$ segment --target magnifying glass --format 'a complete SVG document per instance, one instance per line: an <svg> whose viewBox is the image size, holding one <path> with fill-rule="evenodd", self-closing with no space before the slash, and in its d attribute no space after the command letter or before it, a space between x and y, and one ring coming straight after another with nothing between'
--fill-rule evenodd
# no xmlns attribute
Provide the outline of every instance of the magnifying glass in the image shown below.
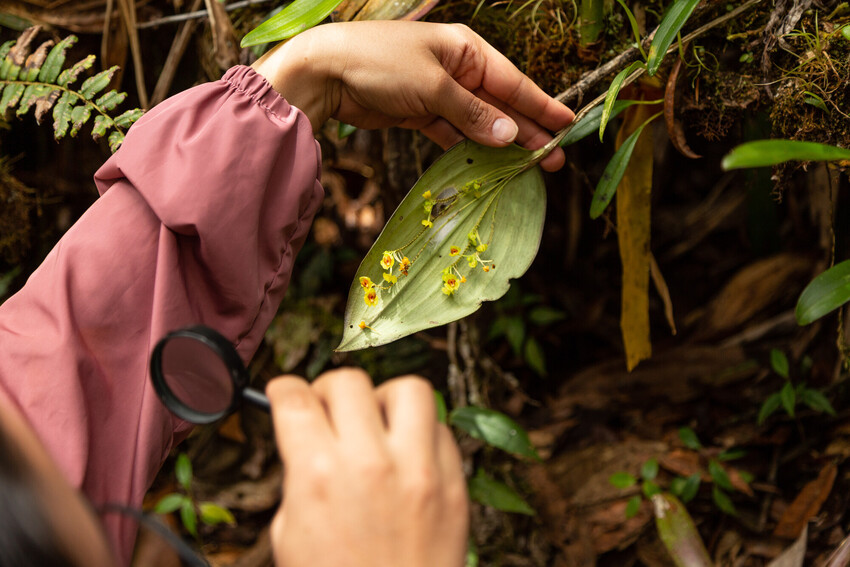
<svg viewBox="0 0 850 567"><path fill-rule="evenodd" d="M151 375L154 389L166 407L179 418L198 425L211 423L233 412L245 401L270 413L270 403L264 393L248 386L250 378L236 350L228 340L215 330L204 326L193 326L171 332L157 343L151 356Z"/></svg>

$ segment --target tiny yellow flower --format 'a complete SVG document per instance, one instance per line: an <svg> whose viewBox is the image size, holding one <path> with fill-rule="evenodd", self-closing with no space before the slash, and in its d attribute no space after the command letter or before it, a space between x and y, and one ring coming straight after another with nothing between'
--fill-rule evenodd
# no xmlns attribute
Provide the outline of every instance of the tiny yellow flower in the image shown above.
<svg viewBox="0 0 850 567"><path fill-rule="evenodd" d="M446 285L444 285L441 290L444 295L450 296L454 294L455 289Z"/></svg>
<svg viewBox="0 0 850 567"><path fill-rule="evenodd" d="M360 329L364 329L367 328L365 321L361 321L358 325Z"/></svg>
<svg viewBox="0 0 850 567"><path fill-rule="evenodd" d="M411 265L411 263L408 257L404 256L400 262L400 271L404 276L408 275L408 271Z"/></svg>
<svg viewBox="0 0 850 567"><path fill-rule="evenodd" d="M369 277L360 277L359 282L360 280L360 284L364 289L368 289L374 287L374 284Z"/></svg>
<svg viewBox="0 0 850 567"><path fill-rule="evenodd" d="M422 197L426 199L430 199L431 197L431 193L429 189L422 194Z"/></svg>
<svg viewBox="0 0 850 567"><path fill-rule="evenodd" d="M421 221L421 223L422 225L428 228L433 227L433 222L428 219L425 219Z"/></svg>
<svg viewBox="0 0 850 567"><path fill-rule="evenodd" d="M479 253L483 252L487 250L487 244L481 243L476 248L476 249Z"/></svg>
<svg viewBox="0 0 850 567"><path fill-rule="evenodd" d="M389 282L391 284L395 284L397 281L397 276L387 273L382 273L383 277L385 281Z"/></svg>
<svg viewBox="0 0 850 567"><path fill-rule="evenodd" d="M380 263L384 270L390 270L394 264L394 259L391 253L387 251L384 251Z"/></svg>
<svg viewBox="0 0 850 567"><path fill-rule="evenodd" d="M484 272L489 272L490 270L490 268L488 266L484 265L482 269L483 269Z"/></svg>
<svg viewBox="0 0 850 567"><path fill-rule="evenodd" d="M467 280L466 280L465 276L462 276L460 282L461 283L466 283Z"/></svg>
<svg viewBox="0 0 850 567"><path fill-rule="evenodd" d="M377 290L373 287L366 290L364 296L364 301L367 306L376 306L378 303L378 294Z"/></svg>
<svg viewBox="0 0 850 567"><path fill-rule="evenodd" d="M471 255L467 257L469 267L474 268L477 266L477 260L475 256Z"/></svg>
<svg viewBox="0 0 850 567"><path fill-rule="evenodd" d="M458 256L461 252L460 248L456 246L451 246L449 251L449 255L452 256Z"/></svg>

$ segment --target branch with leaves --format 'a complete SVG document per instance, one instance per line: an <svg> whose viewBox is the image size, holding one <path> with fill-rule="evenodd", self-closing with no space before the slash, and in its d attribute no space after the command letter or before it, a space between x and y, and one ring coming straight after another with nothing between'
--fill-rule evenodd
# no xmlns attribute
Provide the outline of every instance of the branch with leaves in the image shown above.
<svg viewBox="0 0 850 567"><path fill-rule="evenodd" d="M13 109L19 118L33 109L36 120L40 125L52 108L54 136L58 141L69 133L73 138L94 115L92 137L96 140L107 135L110 149L114 153L123 142L126 130L144 113L136 107L114 117L113 110L126 99L126 93L113 90L105 91L118 67L113 67L85 79L79 87L73 86L83 73L91 68L96 60L92 54L66 68L66 51L76 43L78 37L71 35L55 44L52 40L45 41L31 52L31 45L40 28L35 26L24 31L19 38L0 45L0 116Z"/></svg>

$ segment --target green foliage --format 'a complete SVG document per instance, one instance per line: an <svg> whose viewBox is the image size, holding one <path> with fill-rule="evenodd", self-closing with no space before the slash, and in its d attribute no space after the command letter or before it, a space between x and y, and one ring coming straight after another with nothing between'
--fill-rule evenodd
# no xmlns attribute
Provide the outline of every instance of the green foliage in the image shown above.
<svg viewBox="0 0 850 567"><path fill-rule="evenodd" d="M676 477L671 481L670 490L673 494L680 498L685 503L690 502L697 495L701 482L701 477L699 473L695 473L686 478L682 477Z"/></svg>
<svg viewBox="0 0 850 567"><path fill-rule="evenodd" d="M536 255L542 233L546 198L543 180L535 161L542 154L517 147L489 148L467 140L456 145L437 160L418 181L401 203L364 259L350 288L344 321L343 338L337 349L345 351L384 344L421 330L457 320L477 310L483 301L498 299L510 288L509 279L522 276Z"/></svg>
<svg viewBox="0 0 850 567"><path fill-rule="evenodd" d="M799 325L807 325L847 303L850 299L850 260L846 260L833 266L817 276L808 284L799 297L795 311L796 318Z"/></svg>
<svg viewBox="0 0 850 567"><path fill-rule="evenodd" d="M575 124L559 143L560 146L566 146L577 142L594 132L600 129L600 124L604 107L597 105L591 109L579 120ZM608 119L612 119L618 115L627 108L636 104L658 103L659 101L617 100L616 100L611 108Z"/></svg>
<svg viewBox="0 0 850 567"><path fill-rule="evenodd" d="M788 140L758 140L739 145L723 158L721 164L724 170L770 166L790 161L825 161L846 160L850 159L850 150L829 145L812 142Z"/></svg>
<svg viewBox="0 0 850 567"><path fill-rule="evenodd" d="M205 525L212 526L224 523L235 526L236 521L232 513L225 508L211 502L196 502L194 497L192 484L193 472L191 461L185 453L179 453L175 463L175 477L181 492L170 493L161 498L154 506L154 513L161 514L169 514L178 512L182 525L193 537L198 538L198 519Z"/></svg>
<svg viewBox="0 0 850 567"><path fill-rule="evenodd" d="M623 143L606 166L594 192L591 204L590 213L591 218L596 219L601 215L610 203L625 172L637 142L645 127L662 113L659 112L649 118L634 131Z"/></svg>
<svg viewBox="0 0 850 567"><path fill-rule="evenodd" d="M265 21L245 36L241 42L241 47L246 47L286 39L304 31L316 25L329 16L332 11L340 4L341 0L295 0L278 13Z"/></svg>
<svg viewBox="0 0 850 567"><path fill-rule="evenodd" d="M509 417L492 409L468 406L454 409L449 415L448 421L452 426L465 432L473 437L512 454L539 460L537 453L530 441L527 432Z"/></svg>
<svg viewBox="0 0 850 567"><path fill-rule="evenodd" d="M796 406L800 403L819 413L825 413L835 417L836 413L829 400L820 392L807 387L806 383L802 381L795 386L790 377L790 366L786 354L778 349L772 349L770 355L771 368L786 381L780 390L770 395L761 405L757 419L758 425L762 425L766 419L782 407L788 416L794 418L796 414Z"/></svg>
<svg viewBox="0 0 850 567"><path fill-rule="evenodd" d="M651 44L649 54L646 65L648 74L652 76L656 73L667 51L699 2L699 0L676 0L668 10L661 22Z"/></svg>
<svg viewBox="0 0 850 567"><path fill-rule="evenodd" d="M636 45L644 59L646 59L647 55L644 50L642 44L639 27L636 18L632 12L628 7L624 0L616 0L618 2L625 12L629 22L631 30L636 42Z"/></svg>
<svg viewBox="0 0 850 567"><path fill-rule="evenodd" d="M511 487L494 479L483 470L479 468L474 477L470 479L468 485L469 495L472 500L502 511L517 513L533 516L535 512Z"/></svg>
<svg viewBox="0 0 850 567"><path fill-rule="evenodd" d="M616 75L609 88L606 94L599 126L599 140L603 142L603 135L608 122L611 117L617 98L625 80L630 74L636 70L644 67L643 61L635 61ZM631 156L631 150L627 155Z"/></svg>
<svg viewBox="0 0 850 567"><path fill-rule="evenodd" d="M688 448L697 451L701 450L703 447L696 434L690 427L681 427L678 432L679 437L683 444Z"/></svg>
<svg viewBox="0 0 850 567"><path fill-rule="evenodd" d="M93 66L95 58L92 54L65 69L66 51L77 42L76 36L69 36L54 45L52 40L47 41L31 52L30 45L40 29L36 26L28 29L16 40L7 42L0 46L0 116L13 109L19 118L33 109L36 120L40 125L52 108L54 135L57 140L69 134L73 137L95 116L92 137L97 140L107 135L111 151L116 151L123 141L125 131L143 114L139 109L129 110L115 117L110 114L125 99L126 94L111 90L104 92L118 68L113 67L90 76L77 89L72 86L82 74Z"/></svg>

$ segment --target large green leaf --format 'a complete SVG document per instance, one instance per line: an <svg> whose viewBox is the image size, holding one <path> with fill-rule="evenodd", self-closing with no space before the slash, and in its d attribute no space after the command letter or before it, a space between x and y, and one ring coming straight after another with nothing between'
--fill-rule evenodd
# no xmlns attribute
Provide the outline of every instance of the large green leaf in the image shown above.
<svg viewBox="0 0 850 567"><path fill-rule="evenodd" d="M481 440L493 446L513 454L536 459L540 459L525 430L506 415L491 409L476 407L461 407L452 411L449 416L449 424L464 431L473 437Z"/></svg>
<svg viewBox="0 0 850 567"><path fill-rule="evenodd" d="M658 69L668 49L683 26L687 21L700 0L676 0L664 16L652 41L647 61L647 72L652 77Z"/></svg>
<svg viewBox="0 0 850 567"><path fill-rule="evenodd" d="M479 468L475 476L468 481L469 495L472 500L499 510L518 513L533 516L536 512L514 490L505 484L492 478L483 470Z"/></svg>
<svg viewBox="0 0 850 567"><path fill-rule="evenodd" d="M598 218L609 205L624 174L636 144L644 128L661 113L657 113L649 118L634 131L623 143L608 163L597 186L592 199L590 213L591 218Z"/></svg>
<svg viewBox="0 0 850 567"><path fill-rule="evenodd" d="M605 128L610 118L614 108L614 104L625 79L635 70L643 66L643 62L639 61L635 61L616 75L607 92L604 104L599 127L599 138L602 142Z"/></svg>
<svg viewBox="0 0 850 567"><path fill-rule="evenodd" d="M241 48L285 39L293 36L320 23L340 4L341 0L295 0L284 9L262 23L243 38L241 42Z"/></svg>
<svg viewBox="0 0 850 567"><path fill-rule="evenodd" d="M418 331L455 321L477 310L483 301L498 299L510 288L509 279L521 276L530 265L538 250L545 214L545 187L538 167L526 168L534 153L516 146L498 149L482 146L467 140L455 146L438 159L425 173L402 202L363 261L350 288L344 321L344 333L337 350L346 351L384 344ZM364 297L369 289L361 286L361 278L367 278L374 284L375 304L368 305ZM380 263L388 250L394 257L390 271L385 270ZM406 276L401 268L404 257L410 262ZM396 283L387 282L384 276L398 278ZM430 203L434 207L429 215L424 208ZM451 273L451 282L443 279L447 271ZM423 225L430 218L433 226Z"/></svg>
<svg viewBox="0 0 850 567"><path fill-rule="evenodd" d="M563 147L575 143L594 132L599 130L601 120L604 107L601 105L597 105L587 112L587 114L576 123L558 144ZM609 115L609 120L614 118L624 110L629 107L636 104L644 104L646 101L626 100L617 100L614 103Z"/></svg>
<svg viewBox="0 0 850 567"><path fill-rule="evenodd" d="M821 161L844 160L850 159L850 150L829 145L811 142L787 140L758 140L739 145L723 158L721 166L726 170L769 166L793 160L804 161Z"/></svg>
<svg viewBox="0 0 850 567"><path fill-rule="evenodd" d="M798 325L807 325L841 306L850 300L850 260L846 260L830 268L813 279L803 291L798 300L795 312Z"/></svg>

